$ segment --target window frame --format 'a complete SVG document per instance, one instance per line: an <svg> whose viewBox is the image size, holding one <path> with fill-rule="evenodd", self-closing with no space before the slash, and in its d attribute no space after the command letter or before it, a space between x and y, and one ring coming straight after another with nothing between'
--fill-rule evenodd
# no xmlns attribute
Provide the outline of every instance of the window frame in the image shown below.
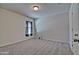
<svg viewBox="0 0 79 59"><path fill-rule="evenodd" d="M26 21L26 29L25 32L26 30L25 35L27 37L33 36L33 22L32 21ZM28 30L29 32L28 28L32 28L31 29L30 32L31 30L31 34L29 34ZM28 22L32 25L30 27L28 26Z"/></svg>

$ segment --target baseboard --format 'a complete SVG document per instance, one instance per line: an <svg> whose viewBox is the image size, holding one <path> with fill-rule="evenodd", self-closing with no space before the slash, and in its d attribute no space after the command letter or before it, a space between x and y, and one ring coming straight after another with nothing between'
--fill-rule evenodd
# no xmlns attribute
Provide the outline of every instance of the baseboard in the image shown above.
<svg viewBox="0 0 79 59"><path fill-rule="evenodd" d="M57 42L69 44L69 42L61 41L57 40L45 39L40 39L43 40L52 41L50 42L54 41L52 42Z"/></svg>
<svg viewBox="0 0 79 59"><path fill-rule="evenodd" d="M23 41L33 39L31 38L28 39L20 40L14 42L10 42L0 45L0 48L3 47L11 45L22 42Z"/></svg>

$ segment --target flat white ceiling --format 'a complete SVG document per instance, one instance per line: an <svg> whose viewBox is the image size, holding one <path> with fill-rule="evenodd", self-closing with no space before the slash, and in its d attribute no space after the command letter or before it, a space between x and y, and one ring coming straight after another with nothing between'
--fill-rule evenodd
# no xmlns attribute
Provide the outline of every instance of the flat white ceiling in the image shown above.
<svg viewBox="0 0 79 59"><path fill-rule="evenodd" d="M57 3L36 3L38 4L34 3L36 4L32 3L0 3L0 7L5 9L13 11L19 13L23 15L32 17L37 18L44 17L50 15L52 15L56 13L67 11L69 11L70 7L71 4L67 3L59 3L61 4ZM36 12L33 11L32 8L33 5L39 5L40 6L40 10Z"/></svg>

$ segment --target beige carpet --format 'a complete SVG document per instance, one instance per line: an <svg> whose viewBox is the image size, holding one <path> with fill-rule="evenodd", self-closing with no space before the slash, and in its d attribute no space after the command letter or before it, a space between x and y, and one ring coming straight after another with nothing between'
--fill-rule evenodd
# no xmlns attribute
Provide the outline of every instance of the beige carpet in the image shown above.
<svg viewBox="0 0 79 59"><path fill-rule="evenodd" d="M31 39L33 40L28 40L18 43L11 45L3 47L0 48L0 55L4 55L2 54L7 55L72 55L72 53L68 44L66 43L54 42L43 40L35 39Z"/></svg>

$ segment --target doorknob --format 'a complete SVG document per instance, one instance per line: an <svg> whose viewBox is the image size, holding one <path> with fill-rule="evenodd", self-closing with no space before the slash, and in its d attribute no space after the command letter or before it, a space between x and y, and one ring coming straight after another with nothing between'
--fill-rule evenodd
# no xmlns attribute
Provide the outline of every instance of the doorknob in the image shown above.
<svg viewBox="0 0 79 59"><path fill-rule="evenodd" d="M77 39L74 39L74 42L77 42Z"/></svg>
<svg viewBox="0 0 79 59"><path fill-rule="evenodd" d="M79 44L79 40L78 38L78 42Z"/></svg>
<svg viewBox="0 0 79 59"><path fill-rule="evenodd" d="M74 42L78 42L79 44L79 39L74 39Z"/></svg>

